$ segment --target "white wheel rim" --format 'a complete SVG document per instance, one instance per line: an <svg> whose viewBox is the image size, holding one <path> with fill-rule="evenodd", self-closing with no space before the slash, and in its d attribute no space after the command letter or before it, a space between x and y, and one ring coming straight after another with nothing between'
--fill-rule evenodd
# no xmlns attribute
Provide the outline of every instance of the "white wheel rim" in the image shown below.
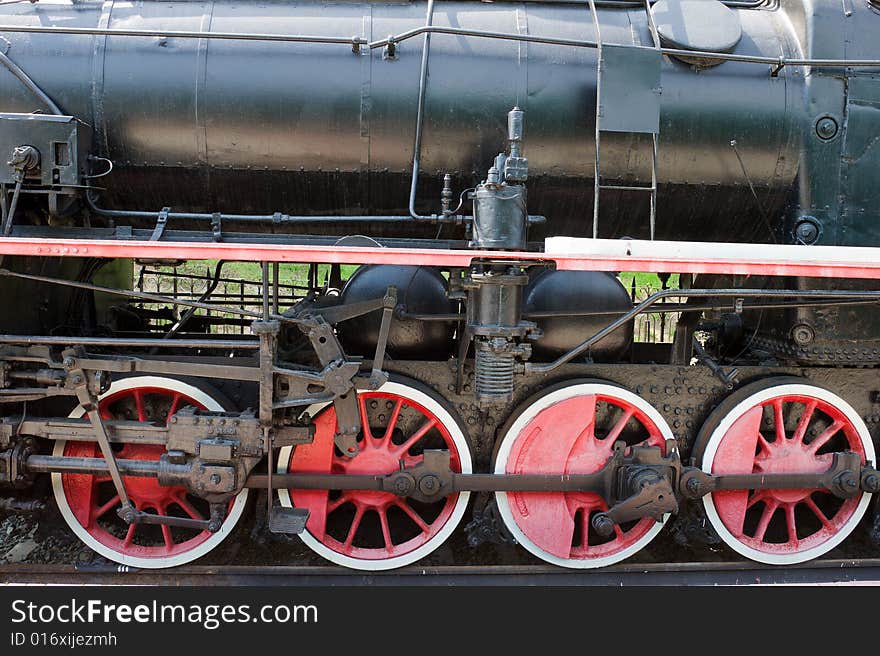
<svg viewBox="0 0 880 656"><path fill-rule="evenodd" d="M513 423L502 439L496 456L494 473L505 474L510 453L522 430L542 411L557 403L577 396L596 395L613 396L639 408L659 429L664 439L674 439L670 428L659 412L645 400L629 391L613 385L598 383L580 383L558 389L543 396L526 408ZM631 545L612 555L587 559L562 558L546 551L532 541L522 530L517 523L511 511L507 492L496 492L497 505L503 521L508 530L527 551L549 563L568 568L579 569L588 569L604 567L621 561L633 555L647 545L662 529L669 517L669 513L664 515L662 522L656 522L647 533Z"/></svg>
<svg viewBox="0 0 880 656"><path fill-rule="evenodd" d="M860 416L845 400L825 389L805 384L785 384L766 388L748 397L734 407L722 420L709 439L701 461L701 470L711 474L716 453L724 437L737 419L750 409L777 396L803 396L812 397L836 406L850 421L856 430L863 447L867 462L874 462L875 454L870 434ZM871 498L871 493L864 493L852 516L836 534L815 548L789 554L777 554L760 551L743 543L729 531L722 521L711 493L702 497L703 505L710 523L728 547L746 558L766 564L785 565L806 562L824 554L840 544L855 528L866 511Z"/></svg>
<svg viewBox="0 0 880 656"><path fill-rule="evenodd" d="M450 517L434 537L411 552L395 557L379 560L356 558L334 551L314 536L306 529L299 535L304 543L316 553L333 563L355 569L371 571L380 571L392 569L411 564L433 552L446 541L459 524L465 512L470 494L469 492L460 492ZM461 429L450 413L432 397L417 389L401 383L390 381L374 391L391 393L408 398L422 406L436 416L448 431L458 450L461 472L466 474L472 472L470 449ZM277 472L282 474L287 473L293 453L293 447L283 447L279 453ZM294 507L288 489L279 489L278 494L281 505L285 507ZM307 412L313 417L329 404L316 404L308 408Z"/></svg>
<svg viewBox="0 0 880 656"><path fill-rule="evenodd" d="M235 527L244 510L248 495L248 488L243 489L235 498L220 529L205 540L186 552L166 557L144 558L121 553L100 542L83 527L76 518L69 504L63 487L62 474L52 472L51 477L53 490L57 505L62 516L75 535L92 550L110 560L127 566L148 569L158 569L182 565L204 556L222 542ZM203 390L181 381L170 378L151 376L143 376L123 379L112 383L109 389L99 397L99 401L118 392L146 387L166 389L173 392L181 393L203 405L209 411L223 411L221 404ZM57 440L52 455L59 456L63 455L67 440ZM69 417L74 418L82 417L83 412L80 405L70 413Z"/></svg>

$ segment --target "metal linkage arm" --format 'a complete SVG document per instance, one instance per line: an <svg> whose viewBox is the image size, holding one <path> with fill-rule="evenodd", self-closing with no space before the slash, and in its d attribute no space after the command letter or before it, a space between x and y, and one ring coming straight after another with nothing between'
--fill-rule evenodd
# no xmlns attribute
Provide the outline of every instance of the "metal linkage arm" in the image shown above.
<svg viewBox="0 0 880 656"><path fill-rule="evenodd" d="M679 492L687 498L696 499L712 492L730 490L799 489L826 489L839 498L851 498L863 492L875 493L880 491L880 475L872 465L861 465L859 454L851 452L838 452L833 454L831 467L826 472L816 473L740 474L711 475L695 468L687 468L682 472L679 482Z"/></svg>

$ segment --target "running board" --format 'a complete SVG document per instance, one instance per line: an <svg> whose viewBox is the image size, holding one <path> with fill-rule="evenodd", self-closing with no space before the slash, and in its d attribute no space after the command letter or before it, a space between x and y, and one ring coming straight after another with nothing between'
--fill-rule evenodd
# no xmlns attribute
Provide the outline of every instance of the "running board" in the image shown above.
<svg viewBox="0 0 880 656"><path fill-rule="evenodd" d="M304 245L168 242L25 238L0 238L0 255L43 257L72 257L174 259L232 259L256 262L309 262L347 264L409 264L417 262L425 266L469 267L474 260L507 261L544 263L552 260L562 270L627 271L785 276L880 279L880 247L792 245L597 239L554 237L546 239L544 252L490 251L481 250ZM13 276L17 274L0 269L0 275Z"/></svg>

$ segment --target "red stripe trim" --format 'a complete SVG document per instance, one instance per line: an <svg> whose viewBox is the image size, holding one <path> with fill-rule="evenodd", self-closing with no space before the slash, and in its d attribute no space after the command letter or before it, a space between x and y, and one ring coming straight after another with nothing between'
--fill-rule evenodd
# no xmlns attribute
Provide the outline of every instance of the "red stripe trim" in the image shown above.
<svg viewBox="0 0 880 656"><path fill-rule="evenodd" d="M807 246L774 246L743 244L711 244L695 242L623 242L616 240L571 240L563 250L545 253L397 248L170 242L6 238L0 238L0 254L22 256L175 259L220 259L259 262L276 262L360 264L412 264L466 267L475 259L555 261L560 270L584 270L693 273L880 279L880 249L871 248Z"/></svg>

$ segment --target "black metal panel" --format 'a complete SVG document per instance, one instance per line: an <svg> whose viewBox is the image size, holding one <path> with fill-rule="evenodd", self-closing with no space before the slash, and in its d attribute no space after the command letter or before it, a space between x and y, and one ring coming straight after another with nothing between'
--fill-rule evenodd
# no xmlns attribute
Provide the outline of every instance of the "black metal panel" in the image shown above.
<svg viewBox="0 0 880 656"><path fill-rule="evenodd" d="M96 126L95 153L113 158L118 168L101 182L108 188L101 204L123 208L306 213L406 213L408 178L411 169L421 38L398 43L394 58L384 58L382 48L353 53L350 45L172 38L9 33L9 54L66 111ZM549 234L584 234L584 207L590 207L597 54L593 49L437 34L432 35L417 210L436 211L443 172L451 172L458 191L480 181L488 161L505 146L505 113L517 102L526 112L525 152L530 164L530 211L550 215ZM779 211L797 170L800 109L791 99L799 98L802 79L786 70L773 79L763 65L729 62L700 73L673 59L662 62L660 176L658 236L748 239L755 206L746 181L751 179L768 211ZM148 2L34 6L17 4L1 7L0 23L139 29L317 34L349 40L356 34L372 40L423 25L424 4L313 3L263 4L204 1L182 3ZM435 7L434 25L584 40L597 36L587 7L576 4L440 2ZM736 53L771 56L800 54L796 36L782 12L742 11L744 35ZM608 179L650 180L650 151L634 135L612 134L603 143L603 172ZM644 9L599 9L603 43L651 45ZM603 199L602 235L639 234L646 215L640 199L609 193ZM0 111L32 111L38 103L8 72L0 68ZM744 173L728 144L736 139L748 172Z"/></svg>

